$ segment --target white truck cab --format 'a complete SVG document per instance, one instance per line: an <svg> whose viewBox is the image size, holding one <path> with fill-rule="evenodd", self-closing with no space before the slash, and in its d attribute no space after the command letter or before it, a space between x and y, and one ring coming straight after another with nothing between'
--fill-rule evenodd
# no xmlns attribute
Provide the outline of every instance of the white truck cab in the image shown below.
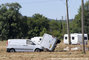
<svg viewBox="0 0 89 60"><path fill-rule="evenodd" d="M40 45L43 39L43 37L35 37L31 38L31 41L35 43L36 44Z"/></svg>

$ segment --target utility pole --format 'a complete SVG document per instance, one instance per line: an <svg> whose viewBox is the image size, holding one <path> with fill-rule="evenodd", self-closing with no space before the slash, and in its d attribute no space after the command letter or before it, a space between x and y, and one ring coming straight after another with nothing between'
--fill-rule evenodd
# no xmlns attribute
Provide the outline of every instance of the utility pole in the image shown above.
<svg viewBox="0 0 89 60"><path fill-rule="evenodd" d="M67 20L67 30L69 43L69 44L70 45L72 45L71 44L70 35L70 33L69 22L69 18L68 7L68 0L66 0L66 8ZM71 49L69 45L69 49L70 51Z"/></svg>
<svg viewBox="0 0 89 60"><path fill-rule="evenodd" d="M63 17L62 15L62 19L63 21Z"/></svg>
<svg viewBox="0 0 89 60"><path fill-rule="evenodd" d="M85 55L86 51L85 53L85 48L84 35L84 0L81 0L82 3L81 6L82 4L81 8L82 12L81 13L81 17L82 29L82 36L83 48L83 52Z"/></svg>
<svg viewBox="0 0 89 60"><path fill-rule="evenodd" d="M62 24L62 31L64 37L64 27L65 29L63 22ZM62 22L64 19L64 17L62 15Z"/></svg>

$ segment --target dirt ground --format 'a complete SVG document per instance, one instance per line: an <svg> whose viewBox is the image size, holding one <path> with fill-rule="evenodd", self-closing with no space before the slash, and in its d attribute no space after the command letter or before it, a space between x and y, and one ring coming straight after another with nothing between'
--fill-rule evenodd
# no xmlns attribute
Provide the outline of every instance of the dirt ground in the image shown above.
<svg viewBox="0 0 89 60"><path fill-rule="evenodd" d="M67 46L68 45L64 45L62 41L60 44L58 44L55 50L55 52L22 52L8 53L6 51L6 41L0 41L0 60L80 60L78 59L83 60L89 60L89 50L85 52L87 53L85 54L83 54L81 50L77 51L73 51L69 52L67 51L63 51L63 48ZM89 43L88 45L87 47L89 48L88 46L89 46ZM73 45L72 47L74 47ZM75 46L76 46L76 45L75 44Z"/></svg>

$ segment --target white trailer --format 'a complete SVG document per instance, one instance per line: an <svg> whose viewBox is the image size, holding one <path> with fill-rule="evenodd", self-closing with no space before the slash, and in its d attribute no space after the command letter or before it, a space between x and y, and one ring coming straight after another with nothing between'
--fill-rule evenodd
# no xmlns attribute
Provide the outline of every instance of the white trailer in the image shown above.
<svg viewBox="0 0 89 60"><path fill-rule="evenodd" d="M49 50L49 51L53 51L55 49L57 41L55 36L54 38L53 36L48 34L44 34L43 37L43 39L41 43L41 46Z"/></svg>
<svg viewBox="0 0 89 60"><path fill-rule="evenodd" d="M82 39L82 34L74 33L75 34L70 34L71 44L83 44ZM65 34L64 37L64 44L69 44L68 38L68 34ZM86 34L84 34L84 41L86 45L88 41L88 35Z"/></svg>

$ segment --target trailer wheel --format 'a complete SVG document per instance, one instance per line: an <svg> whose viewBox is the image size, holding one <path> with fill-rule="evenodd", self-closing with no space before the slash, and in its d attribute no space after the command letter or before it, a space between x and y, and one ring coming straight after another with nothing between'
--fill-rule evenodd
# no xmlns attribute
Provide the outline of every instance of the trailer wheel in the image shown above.
<svg viewBox="0 0 89 60"><path fill-rule="evenodd" d="M35 52L41 52L41 50L37 48L36 50L35 48Z"/></svg>
<svg viewBox="0 0 89 60"><path fill-rule="evenodd" d="M9 52L15 52L15 49L13 48L9 50L11 51Z"/></svg>

